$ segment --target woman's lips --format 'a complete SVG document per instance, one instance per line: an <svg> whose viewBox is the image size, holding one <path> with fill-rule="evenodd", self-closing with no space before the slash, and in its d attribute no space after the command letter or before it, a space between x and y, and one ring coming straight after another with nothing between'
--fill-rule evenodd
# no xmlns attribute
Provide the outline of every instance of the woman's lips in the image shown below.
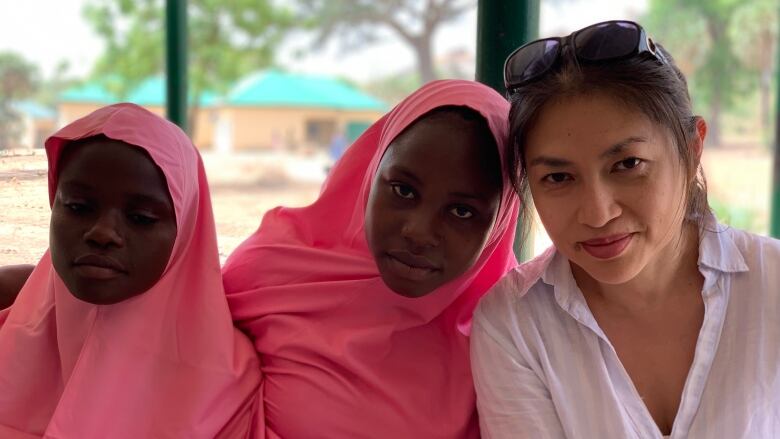
<svg viewBox="0 0 780 439"><path fill-rule="evenodd" d="M630 243L634 234L632 233L626 233L628 234L615 235L583 241L580 243L585 251L589 253L592 256L599 259L610 259L618 256L624 252L624 251Z"/></svg>

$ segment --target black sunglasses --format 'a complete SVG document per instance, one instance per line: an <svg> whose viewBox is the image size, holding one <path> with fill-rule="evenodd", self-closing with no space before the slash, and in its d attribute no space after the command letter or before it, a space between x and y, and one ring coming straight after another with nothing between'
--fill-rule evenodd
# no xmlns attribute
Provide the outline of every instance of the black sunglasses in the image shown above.
<svg viewBox="0 0 780 439"><path fill-rule="evenodd" d="M663 64L669 63L640 25L631 21L616 20L598 23L576 31L565 37L554 37L536 40L519 47L506 59L504 67L504 83L510 95L519 87L539 78L552 69L557 62L564 46L570 44L577 60L583 62L600 62L621 59L643 54L650 54Z"/></svg>

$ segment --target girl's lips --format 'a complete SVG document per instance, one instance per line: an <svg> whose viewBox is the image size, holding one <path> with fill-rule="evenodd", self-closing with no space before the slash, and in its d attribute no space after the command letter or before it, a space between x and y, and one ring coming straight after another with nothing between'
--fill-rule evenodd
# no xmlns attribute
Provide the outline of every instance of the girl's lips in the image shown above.
<svg viewBox="0 0 780 439"><path fill-rule="evenodd" d="M634 234L632 232L627 234L617 235L601 238L593 239L581 242L582 248L592 256L599 259L610 259L618 256L623 253L631 241Z"/></svg>

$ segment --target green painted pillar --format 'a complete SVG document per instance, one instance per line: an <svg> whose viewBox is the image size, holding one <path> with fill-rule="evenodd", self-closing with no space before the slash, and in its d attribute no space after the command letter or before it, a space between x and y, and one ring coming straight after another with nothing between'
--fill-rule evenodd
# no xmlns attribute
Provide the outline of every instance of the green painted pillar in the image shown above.
<svg viewBox="0 0 780 439"><path fill-rule="evenodd" d="M166 0L166 95L167 115L168 119L175 123L186 132L187 128L187 0Z"/></svg>
<svg viewBox="0 0 780 439"><path fill-rule="evenodd" d="M773 174L771 198L770 231L770 235L776 238L780 238L780 32L778 32L776 67L776 72L775 91L776 95L775 116L774 156Z"/></svg>
<svg viewBox="0 0 780 439"><path fill-rule="evenodd" d="M503 66L505 58L516 48L525 43L538 38L539 30L539 22L540 0L479 0L478 6L476 79L505 95L505 89L503 83Z"/></svg>
<svg viewBox="0 0 780 439"><path fill-rule="evenodd" d="M538 37L539 29L540 0L479 0L478 6L476 79L503 94L507 93L503 83L503 67L506 57L519 46ZM518 223L514 249L517 256L521 261L528 260L533 255L532 238L525 244L520 241L523 224Z"/></svg>
<svg viewBox="0 0 780 439"><path fill-rule="evenodd" d="M770 231L770 235L776 238L780 238L780 32L778 32L776 67L776 72L775 91L776 95L775 116L774 156L773 174L771 198Z"/></svg>

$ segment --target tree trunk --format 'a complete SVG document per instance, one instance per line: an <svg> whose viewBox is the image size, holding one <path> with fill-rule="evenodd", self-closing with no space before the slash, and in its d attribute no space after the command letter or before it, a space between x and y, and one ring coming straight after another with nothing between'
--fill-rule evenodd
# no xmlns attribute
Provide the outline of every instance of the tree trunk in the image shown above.
<svg viewBox="0 0 780 439"><path fill-rule="evenodd" d="M719 148L722 146L721 125L721 100L722 98L719 87L713 87L710 105L710 120L708 126L708 137L709 139L708 144L714 148Z"/></svg>
<svg viewBox="0 0 780 439"><path fill-rule="evenodd" d="M197 148L200 149L204 146L202 145L195 144L196 135L198 127L197 124L197 117L200 110L199 103L200 96L194 97L193 102L188 108L187 117L187 133Z"/></svg>
<svg viewBox="0 0 780 439"><path fill-rule="evenodd" d="M415 51L417 59L418 72L422 83L426 83L437 79L433 63L432 50L432 38L428 35L423 35L414 42L413 47Z"/></svg>
<svg viewBox="0 0 780 439"><path fill-rule="evenodd" d="M770 113L771 87L772 71L772 67L770 66L761 72L760 83L759 87L760 93L760 117L762 134L769 137L771 128Z"/></svg>
<svg viewBox="0 0 780 439"><path fill-rule="evenodd" d="M720 58L715 58L713 63L709 65L712 70L710 102L710 116L708 131L709 145L715 148L722 147L721 124L721 114L723 99L723 89L729 79L724 76L727 67ZM728 47L725 33L726 26L717 17L707 16L707 27L712 41L713 47Z"/></svg>

